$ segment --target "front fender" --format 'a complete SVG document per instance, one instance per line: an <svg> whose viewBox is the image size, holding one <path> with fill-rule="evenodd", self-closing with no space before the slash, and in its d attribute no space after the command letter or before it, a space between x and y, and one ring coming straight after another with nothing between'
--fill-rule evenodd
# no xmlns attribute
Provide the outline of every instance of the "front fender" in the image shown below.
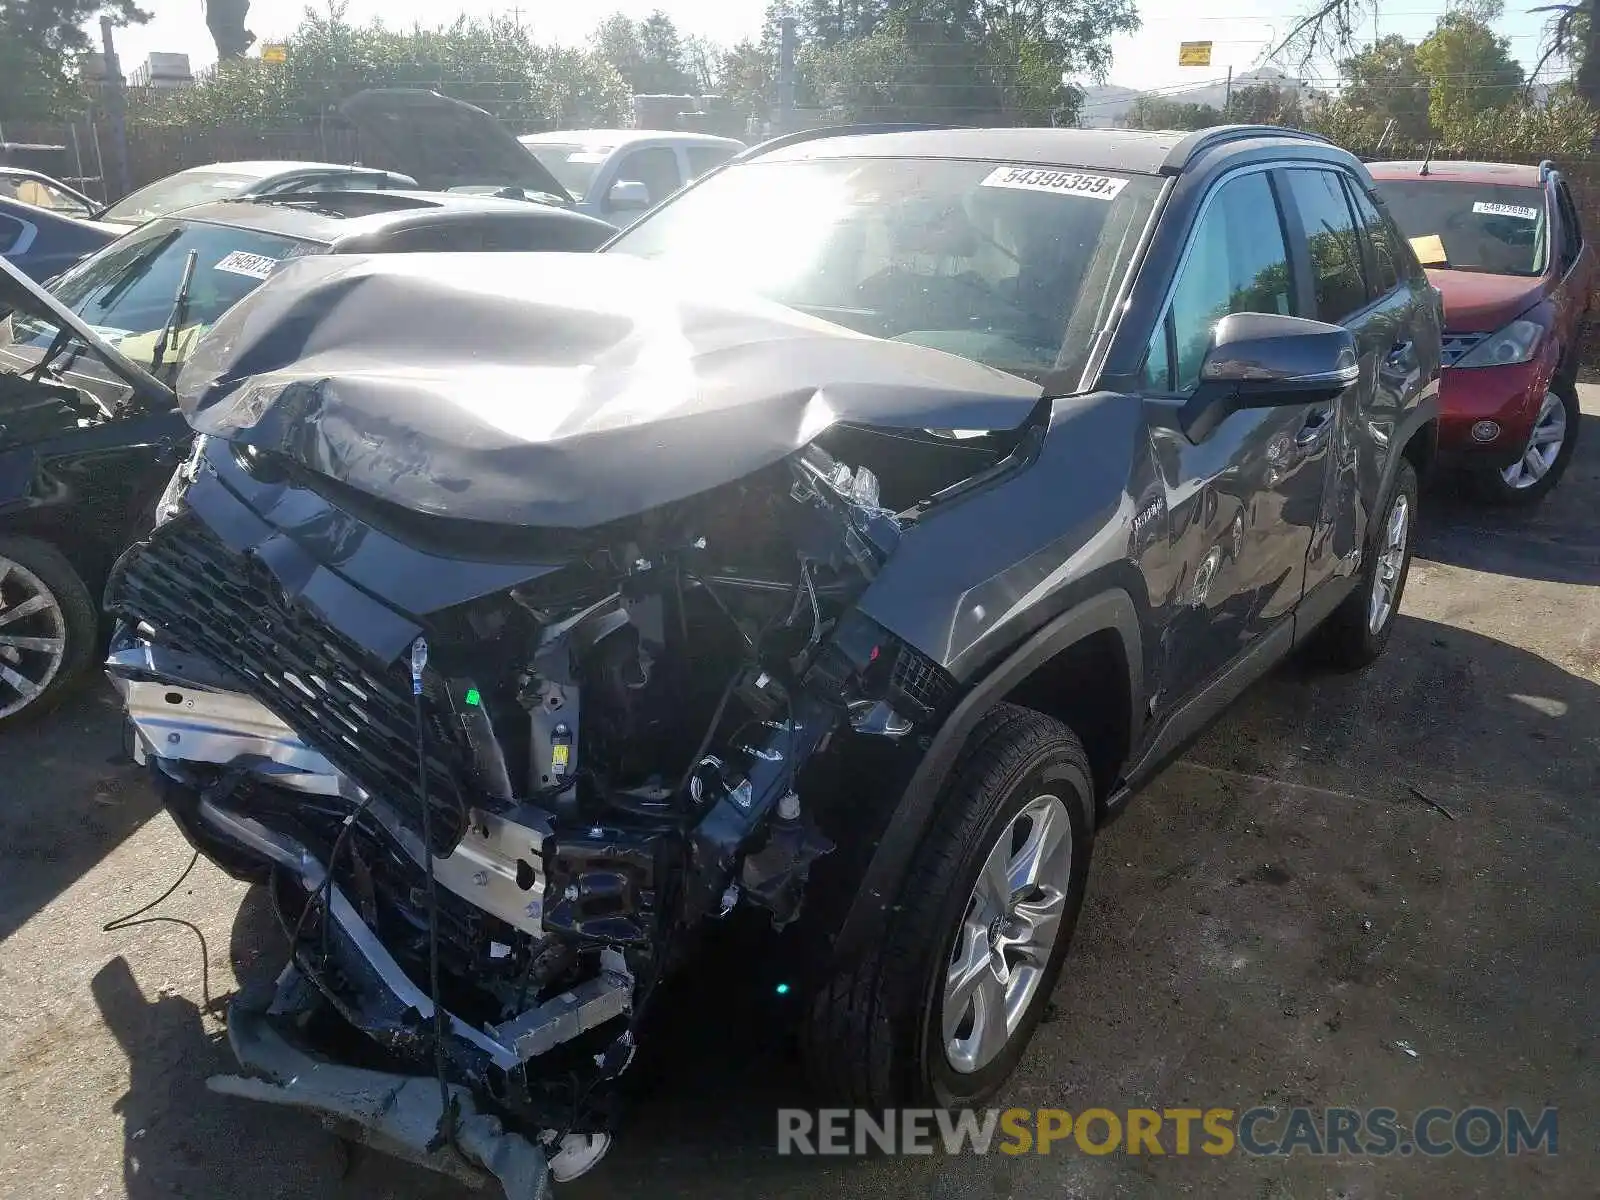
<svg viewBox="0 0 1600 1200"><path fill-rule="evenodd" d="M1120 588L1097 593L1059 615L1015 649L971 688L933 737L902 794L869 861L834 942L833 957L836 965L853 961L883 936L913 857L935 815L945 784L968 738L982 717L1014 690L1029 674L1060 652L1093 635L1112 630L1121 640L1130 671L1130 729L1137 729L1144 702L1139 666L1144 660L1138 609L1129 594Z"/></svg>

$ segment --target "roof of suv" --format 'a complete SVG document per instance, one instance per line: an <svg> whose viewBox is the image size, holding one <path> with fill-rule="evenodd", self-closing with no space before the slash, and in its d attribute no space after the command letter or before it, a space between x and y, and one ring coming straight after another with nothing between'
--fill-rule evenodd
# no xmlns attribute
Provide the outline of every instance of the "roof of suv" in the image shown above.
<svg viewBox="0 0 1600 1200"><path fill-rule="evenodd" d="M850 127L788 136L754 148L745 158L792 159L834 157L927 157L1034 163L1148 174L1178 175L1203 154L1225 145L1251 149L1278 142L1321 146L1342 158L1347 157L1320 137L1285 127L1223 125L1195 132L1112 129L1026 128L930 128L854 132Z"/></svg>
<svg viewBox="0 0 1600 1200"><path fill-rule="evenodd" d="M1426 176L1422 172L1423 160L1396 160L1366 163L1368 170L1376 180L1395 180L1409 178L1430 178L1456 182L1537 186L1541 183L1541 167L1522 164L1494 163L1471 161L1428 161Z"/></svg>

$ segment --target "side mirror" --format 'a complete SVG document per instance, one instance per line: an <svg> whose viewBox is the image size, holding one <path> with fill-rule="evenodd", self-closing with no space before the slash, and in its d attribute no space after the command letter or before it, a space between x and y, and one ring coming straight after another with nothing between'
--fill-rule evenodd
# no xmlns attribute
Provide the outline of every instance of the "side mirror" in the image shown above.
<svg viewBox="0 0 1600 1200"><path fill-rule="evenodd" d="M1336 395L1359 380L1360 370L1353 335L1345 328L1314 320L1269 313L1237 313L1224 317L1213 325L1211 345L1201 365L1199 386L1182 410L1180 421L1183 432L1193 442L1203 441L1227 416L1242 409L1309 403Z"/></svg>
<svg viewBox="0 0 1600 1200"><path fill-rule="evenodd" d="M640 211L647 209L652 205L647 188L642 182L627 180L619 180L612 185L608 193L608 206L611 210Z"/></svg>

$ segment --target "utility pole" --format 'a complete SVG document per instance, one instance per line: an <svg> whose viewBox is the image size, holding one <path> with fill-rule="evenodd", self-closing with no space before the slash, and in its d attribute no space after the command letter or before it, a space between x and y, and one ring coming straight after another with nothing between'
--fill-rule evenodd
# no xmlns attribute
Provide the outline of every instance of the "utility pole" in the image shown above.
<svg viewBox="0 0 1600 1200"><path fill-rule="evenodd" d="M126 106L123 77L115 50L112 19L104 16L100 19L105 67L104 99L112 143L112 166L115 173L116 196L120 197L130 190L126 132Z"/></svg>
<svg viewBox="0 0 1600 1200"><path fill-rule="evenodd" d="M780 22L780 53L777 80L777 106L774 134L790 133L794 119L795 99L795 68L797 33L796 20L791 16L785 16Z"/></svg>
<svg viewBox="0 0 1600 1200"><path fill-rule="evenodd" d="M1225 101L1223 113L1225 119L1231 115L1231 101L1233 77L1233 69L1231 65L1227 68L1227 75L1225 93Z"/></svg>

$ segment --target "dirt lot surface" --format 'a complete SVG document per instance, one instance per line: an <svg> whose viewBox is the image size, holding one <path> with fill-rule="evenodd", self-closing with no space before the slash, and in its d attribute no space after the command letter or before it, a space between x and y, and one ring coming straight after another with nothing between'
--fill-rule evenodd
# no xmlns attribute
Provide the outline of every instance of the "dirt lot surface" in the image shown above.
<svg viewBox="0 0 1600 1200"><path fill-rule="evenodd" d="M1056 1002L1004 1103L1069 1108L1315 1106L1559 1106L1559 1155L1291 1159L1054 1155L820 1160L776 1157L774 1108L807 1102L766 986L702 972L681 985L634 1076L638 1097L625 1135L599 1171L559 1192L564 1197L898 1197L1119 1196L1338 1197L1597 1196L1600 1111L1600 520L1600 388L1588 388L1580 455L1560 491L1532 517L1482 511L1444 494L1426 496L1422 546L1388 656L1364 676L1327 678L1291 665L1262 683L1101 838L1083 920ZM157 897L185 866L190 852L131 766L117 764L116 710L100 687L39 728L0 741L0 1087L7 1100L0 1177L3 1197L447 1198L469 1194L407 1166L364 1156L343 1177L337 1145L310 1119L208 1094L203 1079L231 1065L218 1020L204 1011L202 941L214 998L277 964L282 948L261 899L202 863L161 911L189 922L102 932L102 924Z"/></svg>

